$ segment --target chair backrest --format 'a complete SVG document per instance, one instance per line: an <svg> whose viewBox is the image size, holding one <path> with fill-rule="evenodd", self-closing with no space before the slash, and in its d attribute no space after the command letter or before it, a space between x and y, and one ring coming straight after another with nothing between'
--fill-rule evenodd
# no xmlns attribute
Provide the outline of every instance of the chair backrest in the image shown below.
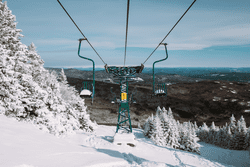
<svg viewBox="0 0 250 167"><path fill-rule="evenodd" d="M167 88L165 83L159 83L155 85L155 93L154 91L155 95L167 96Z"/></svg>
<svg viewBox="0 0 250 167"><path fill-rule="evenodd" d="M88 90L92 91L93 87L93 82L91 81L83 81L82 84L81 90L87 89Z"/></svg>

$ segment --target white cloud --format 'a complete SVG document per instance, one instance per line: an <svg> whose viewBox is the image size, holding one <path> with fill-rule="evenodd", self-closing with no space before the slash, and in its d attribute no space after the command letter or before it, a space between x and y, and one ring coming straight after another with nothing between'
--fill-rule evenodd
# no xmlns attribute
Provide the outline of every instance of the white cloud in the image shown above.
<svg viewBox="0 0 250 167"><path fill-rule="evenodd" d="M63 38L48 38L46 39L38 39L34 42L38 45L55 45L53 46L62 45L73 45L79 42L76 40L69 39Z"/></svg>

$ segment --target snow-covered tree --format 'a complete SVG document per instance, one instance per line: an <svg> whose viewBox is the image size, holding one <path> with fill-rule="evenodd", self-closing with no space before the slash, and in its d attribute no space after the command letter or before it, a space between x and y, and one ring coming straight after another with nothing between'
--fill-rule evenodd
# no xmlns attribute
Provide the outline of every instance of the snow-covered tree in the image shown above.
<svg viewBox="0 0 250 167"><path fill-rule="evenodd" d="M199 149L200 145L196 142L200 139L196 136L195 128L191 126L191 124L189 121L189 127L184 126L180 123L174 119L171 109L170 108L168 112L164 107L163 109L154 116L153 115L147 119L144 125L144 135L148 137L158 145L164 146L169 146L173 148L177 148L194 152L199 152ZM160 111L160 108L158 108L158 111ZM163 130L163 134L162 136L162 132Z"/></svg>
<svg viewBox="0 0 250 167"><path fill-rule="evenodd" d="M232 115L230 118L230 122L229 127L232 134L234 134L236 130L236 120L233 114Z"/></svg>
<svg viewBox="0 0 250 167"><path fill-rule="evenodd" d="M211 124L208 136L208 142L209 140L212 145L215 141L216 136L218 131L218 129L215 125L213 121L212 124Z"/></svg>
<svg viewBox="0 0 250 167"><path fill-rule="evenodd" d="M231 128L228 126L226 135L225 140L226 144L227 142L227 147L225 147L231 149L234 148L233 141L233 137L231 132Z"/></svg>
<svg viewBox="0 0 250 167"><path fill-rule="evenodd" d="M196 132L198 131L198 127L196 121L194 123L194 128Z"/></svg>
<svg viewBox="0 0 250 167"><path fill-rule="evenodd" d="M195 152L199 153L200 152L199 147L200 149L200 144L198 144L199 138L197 136L194 128L192 128L192 126L190 122L184 122L182 125L181 129L180 130L180 148L186 150L190 151L191 152Z"/></svg>
<svg viewBox="0 0 250 167"><path fill-rule="evenodd" d="M158 115L157 114L154 118L153 123L153 131L152 129L153 134L151 135L151 139L153 140L155 144L162 146L165 146L166 145L166 141L165 141L162 123Z"/></svg>
<svg viewBox="0 0 250 167"><path fill-rule="evenodd" d="M154 116L152 115L150 118L149 116L144 125L144 135L150 138L151 138L151 137L153 133L154 126L153 125Z"/></svg>
<svg viewBox="0 0 250 167"><path fill-rule="evenodd" d="M156 110L156 115L160 115L162 112L161 108L158 106Z"/></svg>
<svg viewBox="0 0 250 167"><path fill-rule="evenodd" d="M247 130L246 123L242 115L240 119L241 120L238 120L235 132L233 136L234 149L237 150L241 150L245 149L246 145L245 141Z"/></svg>
<svg viewBox="0 0 250 167"><path fill-rule="evenodd" d="M163 127L164 135L166 142L166 144L174 148L179 148L179 131L176 121L174 120L171 112L163 112L161 118L162 116Z"/></svg>
<svg viewBox="0 0 250 167"><path fill-rule="evenodd" d="M247 130L245 139L244 144L245 142L244 150L248 149L250 146L250 126Z"/></svg>
<svg viewBox="0 0 250 167"><path fill-rule="evenodd" d="M33 43L28 47L20 42L20 38L24 36L20 35L21 30L16 29L15 17L8 8L6 2L2 3L0 0L0 104L1 108L0 112L3 114L15 117L20 120L27 120L36 124L52 133L57 134L72 133L73 131L81 128L87 131L92 131L95 125L90 120L85 108L84 100L79 97L76 90L65 82L58 82L58 77L56 73L47 71L43 66L44 62L38 54L37 54L35 45Z"/></svg>
<svg viewBox="0 0 250 167"><path fill-rule="evenodd" d="M202 126L199 128L198 137L199 137L201 141L208 142L209 142L208 139L209 132L210 130L206 124L205 121Z"/></svg>

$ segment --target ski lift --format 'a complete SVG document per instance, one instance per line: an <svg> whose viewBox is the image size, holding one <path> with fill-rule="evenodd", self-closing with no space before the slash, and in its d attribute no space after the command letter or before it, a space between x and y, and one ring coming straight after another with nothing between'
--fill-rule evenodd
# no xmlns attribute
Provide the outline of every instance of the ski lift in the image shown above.
<svg viewBox="0 0 250 167"><path fill-rule="evenodd" d="M84 81L83 80L82 85L80 93L80 96L83 97L87 98L91 98L93 93L92 94L93 88L93 83L90 81Z"/></svg>
<svg viewBox="0 0 250 167"><path fill-rule="evenodd" d="M80 94L80 97L87 98L92 98L92 105L93 103L95 92L95 64L93 60L89 58L85 57L84 57L80 55L81 43L83 40L87 40L86 36L85 38L83 38L79 39L79 43L78 54L79 57L87 60L92 61L93 65L93 81L83 81Z"/></svg>
<svg viewBox="0 0 250 167"><path fill-rule="evenodd" d="M159 60L155 61L153 64L153 95L156 96L167 96L167 88L165 83L157 83L156 85L155 81L155 77L154 68L156 63L166 60L168 58L167 47L166 48L167 43L162 43L160 44L165 46L166 54L166 58Z"/></svg>
<svg viewBox="0 0 250 167"><path fill-rule="evenodd" d="M143 63L139 66L125 66L127 42L128 26L129 10L130 0L127 1L127 11L126 30L125 47L124 62L124 66L108 66L94 48L79 28L66 10L60 2L61 1L57 0L58 2L72 21L83 36L84 38L79 40L79 46L78 53L79 57L93 62L93 77L92 92L90 88L83 88L81 91L82 94L89 94L92 98L92 104L95 92L95 64L93 60L82 56L80 56L80 48L82 40L86 40L87 42L92 48L105 65L106 72L111 74L119 80L120 88L120 99L116 99L119 106L118 121L117 125L116 134L113 142L118 144L125 143L130 144L134 146L135 144L134 136L132 132L132 127L131 123L129 106L129 102L133 102L132 97L128 100L128 81L130 81L132 76L137 73L141 73L147 60L148 60L157 49L160 45L164 44L166 51L166 58L153 62L153 94L156 96L167 96L167 89L165 83L159 83L155 84L154 67L156 63L166 60L168 57L166 43L162 43L167 37L188 11L197 0L194 0L193 2L185 12L168 33L164 38L158 45L156 48ZM83 82L83 86L84 84L88 85L92 85L87 82ZM115 102L115 99L112 101ZM124 141L124 137L126 138Z"/></svg>

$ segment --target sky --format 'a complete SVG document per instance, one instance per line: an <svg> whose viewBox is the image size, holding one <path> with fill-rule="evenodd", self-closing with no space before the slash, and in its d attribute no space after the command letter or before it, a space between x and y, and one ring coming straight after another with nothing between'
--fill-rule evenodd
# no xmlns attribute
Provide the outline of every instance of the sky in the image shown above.
<svg viewBox="0 0 250 167"><path fill-rule="evenodd" d="M250 67L250 0L197 0L195 3L175 28L165 40L168 50L168 59L156 65L156 67ZM92 66L92 62L79 58L77 53L79 44L78 39L83 37L56 0L7 0L7 4L9 8L16 17L18 29L22 29L22 33L24 36L20 41L28 46L33 42L37 48L37 51L45 62L45 67L83 68ZM124 66L124 61L126 22L127 0L59 0L63 5L87 38L102 58L107 65ZM125 66L138 66L145 61L177 21L191 4L194 0L130 0L130 6L127 50ZM102 68L104 64L88 44L83 40L80 55L89 57L95 61L96 67ZM147 67L152 67L153 62L166 57L164 46L160 46L157 50L144 65Z"/></svg>

